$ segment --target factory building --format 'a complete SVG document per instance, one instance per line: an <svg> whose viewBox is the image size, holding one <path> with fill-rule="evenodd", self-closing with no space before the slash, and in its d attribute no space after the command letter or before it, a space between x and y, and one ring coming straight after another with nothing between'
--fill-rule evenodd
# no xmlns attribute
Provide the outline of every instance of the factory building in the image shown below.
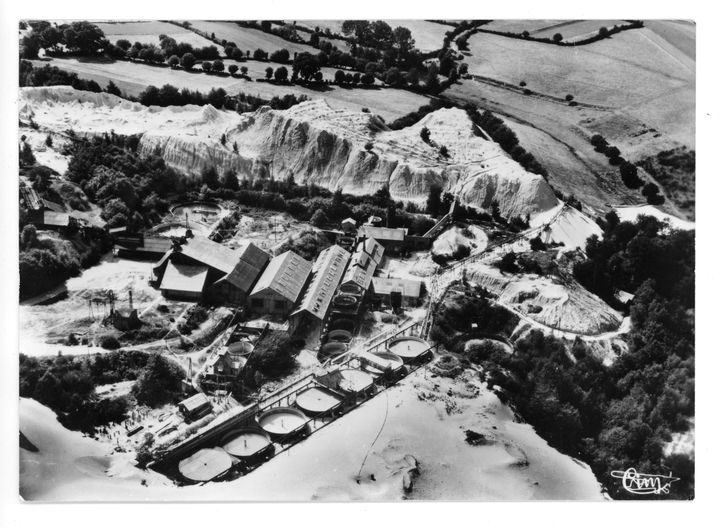
<svg viewBox="0 0 720 528"><path fill-rule="evenodd" d="M258 280L249 296L251 310L256 313L269 314L284 316L290 312L298 299L303 288L312 270L312 264L292 251L288 251L273 258L267 266Z"/></svg>
<svg viewBox="0 0 720 528"><path fill-rule="evenodd" d="M400 253L405 249L408 230L404 228L397 228L379 227L368 225L363 225L358 230L358 238L361 239L362 237L373 238L383 246L386 252L394 254Z"/></svg>
<svg viewBox="0 0 720 528"><path fill-rule="evenodd" d="M374 293L380 300L392 306L405 307L409 306L413 307L419 305L422 294L423 281L395 278L389 278L375 277L371 279Z"/></svg>
<svg viewBox="0 0 720 528"><path fill-rule="evenodd" d="M372 238L362 238L358 243L353 253L347 269L341 283L342 285L353 284L365 291L369 289L371 284L371 280L382 260L384 253L384 247Z"/></svg>
<svg viewBox="0 0 720 528"><path fill-rule="evenodd" d="M289 316L289 329L291 334L302 328L307 333L324 321L334 294L340 283L350 258L350 253L334 244L320 253L313 266L310 281L297 307Z"/></svg>
<svg viewBox="0 0 720 528"><path fill-rule="evenodd" d="M205 301L229 305L244 305L250 292L270 259L270 255L251 243L246 243L238 249L232 249L204 238L190 238L183 242L174 242L172 247L158 262L153 269L156 282L165 297L193 301Z"/></svg>

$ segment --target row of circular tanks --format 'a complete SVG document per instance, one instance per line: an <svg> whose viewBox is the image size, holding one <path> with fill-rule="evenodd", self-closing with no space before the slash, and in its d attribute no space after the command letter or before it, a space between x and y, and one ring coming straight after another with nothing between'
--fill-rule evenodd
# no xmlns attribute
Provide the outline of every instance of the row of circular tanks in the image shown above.
<svg viewBox="0 0 720 528"><path fill-rule="evenodd" d="M275 407L259 413L255 419L256 423L250 426L241 427L227 434L220 442L219 447L201 449L179 463L178 470L188 480L194 482L208 481L226 473L237 463L251 465L270 458L274 452L273 442L284 442L291 441L306 433L309 417L331 414L342 406L345 401L368 395L372 391L376 377L384 376L397 377L401 372L404 365L416 362L428 352L428 345L424 340L414 337L398 337L388 342L386 350L372 353L364 352L359 354L362 369L345 368L338 371L337 392L319 385L305 389L297 394L293 407Z"/></svg>
<svg viewBox="0 0 720 528"><path fill-rule="evenodd" d="M338 356L346 352L349 344L352 339L352 335L355 325L355 320L341 316L330 321L327 327L326 342L320 347L319 358L321 361ZM343 311L356 312L362 300L363 290L357 285L351 283L347 283L340 286L339 293L333 298L333 307Z"/></svg>

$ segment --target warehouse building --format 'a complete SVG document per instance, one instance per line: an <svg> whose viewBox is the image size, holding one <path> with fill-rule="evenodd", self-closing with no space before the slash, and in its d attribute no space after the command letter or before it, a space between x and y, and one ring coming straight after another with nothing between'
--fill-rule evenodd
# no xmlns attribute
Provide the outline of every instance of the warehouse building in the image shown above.
<svg viewBox="0 0 720 528"><path fill-rule="evenodd" d="M354 284L366 292L370 288L371 280L382 260L384 253L384 248L374 238L362 238L358 243L353 253L347 269L342 280L342 284Z"/></svg>
<svg viewBox="0 0 720 528"><path fill-rule="evenodd" d="M288 251L273 258L267 266L258 280L250 294L250 309L256 313L270 314L284 316L290 312L297 301L304 286L312 270L312 264L292 251Z"/></svg>
<svg viewBox="0 0 720 528"><path fill-rule="evenodd" d="M192 238L182 242L175 242L155 266L153 270L156 282L164 296L177 299L195 301L205 301L228 305L244 305L252 288L270 259L270 255L251 243L246 243L238 249L232 249L204 238Z"/></svg>
<svg viewBox="0 0 720 528"><path fill-rule="evenodd" d="M310 281L297 307L289 316L289 329L291 334L302 328L307 334L316 328L324 321L334 294L340 283L350 258L350 253L337 245L333 245L321 252L313 266Z"/></svg>
<svg viewBox="0 0 720 528"><path fill-rule="evenodd" d="M363 225L358 230L358 238L361 239L363 237L372 238L382 245L386 252L396 254L401 252L406 249L406 239L408 230L404 228L397 228L379 227L367 225Z"/></svg>
<svg viewBox="0 0 720 528"><path fill-rule="evenodd" d="M373 293L383 302L394 307L398 307L419 306L422 294L423 281L395 278L389 278L376 277L372 278Z"/></svg>

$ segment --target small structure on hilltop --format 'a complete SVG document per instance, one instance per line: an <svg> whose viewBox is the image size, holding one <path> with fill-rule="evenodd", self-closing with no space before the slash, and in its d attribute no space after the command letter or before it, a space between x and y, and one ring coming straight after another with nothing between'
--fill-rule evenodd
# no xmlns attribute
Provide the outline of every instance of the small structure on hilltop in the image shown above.
<svg viewBox="0 0 720 528"><path fill-rule="evenodd" d="M310 281L297 307L289 316L289 329L291 334L302 328L308 333L317 328L324 320L327 314L330 303L336 290L339 285L350 259L350 253L335 244L327 248L320 253L313 267Z"/></svg>
<svg viewBox="0 0 720 528"><path fill-rule="evenodd" d="M237 249L232 249L204 238L180 239L173 239L173 246L158 262L153 269L155 280L165 297L196 301L205 300L221 304L236 305L244 305L252 288L270 259L270 255L250 242Z"/></svg>
<svg viewBox="0 0 720 528"><path fill-rule="evenodd" d="M263 272L249 296L251 309L255 312L285 316L292 310L312 270L312 264L292 251L288 251L273 258Z"/></svg>
<svg viewBox="0 0 720 528"><path fill-rule="evenodd" d="M199 419L213 411L212 404L205 394L201 393L198 393L182 401L178 404L178 408L183 415L187 422L191 422Z"/></svg>

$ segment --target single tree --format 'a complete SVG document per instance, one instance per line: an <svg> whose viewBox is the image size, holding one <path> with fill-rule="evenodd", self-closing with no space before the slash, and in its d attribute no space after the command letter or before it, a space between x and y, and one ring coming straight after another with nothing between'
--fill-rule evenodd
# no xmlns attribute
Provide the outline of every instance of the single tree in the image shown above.
<svg viewBox="0 0 720 528"><path fill-rule="evenodd" d="M186 70L192 70L196 62L196 59L194 55L190 53L186 53L182 56L181 61L181 63L182 67Z"/></svg>
<svg viewBox="0 0 720 528"><path fill-rule="evenodd" d="M328 219L326 213L321 209L317 209L310 219L310 223L316 227L320 227L324 226L328 223Z"/></svg>
<svg viewBox="0 0 720 528"><path fill-rule="evenodd" d="M203 71L206 73L209 73L212 69L212 63L209 61L204 61L201 66Z"/></svg>
<svg viewBox="0 0 720 528"><path fill-rule="evenodd" d="M272 67L267 67L265 70L265 78L268 80L272 79L274 71Z"/></svg>
<svg viewBox="0 0 720 528"><path fill-rule="evenodd" d="M562 42L563 38L562 34L558 33L557 33L553 35L553 41L556 43Z"/></svg>
<svg viewBox="0 0 720 528"><path fill-rule="evenodd" d="M224 71L225 67L225 66L222 60L218 59L217 59L213 61L212 66L212 70L219 73Z"/></svg>
<svg viewBox="0 0 720 528"><path fill-rule="evenodd" d="M237 71L238 71L239 67L235 64L231 64L228 68L229 73L234 76Z"/></svg>
<svg viewBox="0 0 720 528"><path fill-rule="evenodd" d="M274 77L277 82L286 82L288 78L288 71L286 67L282 66L277 68L276 68L274 73Z"/></svg>

